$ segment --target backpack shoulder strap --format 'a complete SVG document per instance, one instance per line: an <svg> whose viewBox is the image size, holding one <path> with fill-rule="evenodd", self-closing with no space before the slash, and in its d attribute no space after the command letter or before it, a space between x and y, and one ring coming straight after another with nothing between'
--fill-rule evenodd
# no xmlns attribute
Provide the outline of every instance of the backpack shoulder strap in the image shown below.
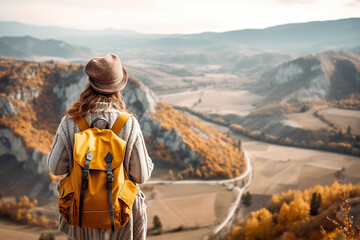
<svg viewBox="0 0 360 240"><path fill-rule="evenodd" d="M132 115L128 113L124 112L120 114L113 125L111 130L116 134L114 135L118 135L126 122Z"/></svg>
<svg viewBox="0 0 360 240"><path fill-rule="evenodd" d="M72 116L75 121L79 127L81 131L83 131L89 128L89 126L87 122L84 117L82 117L76 118Z"/></svg>

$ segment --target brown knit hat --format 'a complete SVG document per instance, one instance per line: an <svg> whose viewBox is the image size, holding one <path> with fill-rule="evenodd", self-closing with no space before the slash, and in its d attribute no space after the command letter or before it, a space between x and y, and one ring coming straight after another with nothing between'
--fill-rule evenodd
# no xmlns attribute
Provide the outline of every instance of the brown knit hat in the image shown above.
<svg viewBox="0 0 360 240"><path fill-rule="evenodd" d="M128 79L126 70L123 68L119 58L116 55L112 54L104 57L97 57L90 60L85 67L85 72L89 77L89 81L92 87L97 91L104 94L112 94L118 92L123 89L126 85Z"/></svg>

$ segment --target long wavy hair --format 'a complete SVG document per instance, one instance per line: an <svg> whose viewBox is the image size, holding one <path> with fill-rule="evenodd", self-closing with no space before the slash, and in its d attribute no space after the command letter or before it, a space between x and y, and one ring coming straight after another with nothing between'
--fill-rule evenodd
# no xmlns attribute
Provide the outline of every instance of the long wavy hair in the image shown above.
<svg viewBox="0 0 360 240"><path fill-rule="evenodd" d="M70 114L73 118L85 117L96 109L97 103L102 102L109 103L107 107L102 111L104 112L110 108L111 103L119 110L125 112L132 113L126 109L126 105L122 99L120 92L117 92L113 94L103 94L96 91L92 88L90 84L88 84L83 92L81 93L79 101L75 102L67 111L66 114Z"/></svg>

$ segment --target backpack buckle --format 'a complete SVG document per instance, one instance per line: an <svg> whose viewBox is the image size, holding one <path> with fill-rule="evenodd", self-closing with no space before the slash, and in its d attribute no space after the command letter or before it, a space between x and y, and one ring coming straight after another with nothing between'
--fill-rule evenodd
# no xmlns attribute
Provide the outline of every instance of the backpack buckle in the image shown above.
<svg viewBox="0 0 360 240"><path fill-rule="evenodd" d="M89 175L89 171L84 169L83 172L82 179L87 180Z"/></svg>
<svg viewBox="0 0 360 240"><path fill-rule="evenodd" d="M113 173L112 172L108 172L107 175L107 180L108 182L112 182L113 180Z"/></svg>

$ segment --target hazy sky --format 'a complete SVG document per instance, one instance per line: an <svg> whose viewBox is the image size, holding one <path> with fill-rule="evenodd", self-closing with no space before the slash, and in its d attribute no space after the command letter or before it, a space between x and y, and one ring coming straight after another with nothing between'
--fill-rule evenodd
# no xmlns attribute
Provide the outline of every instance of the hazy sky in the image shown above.
<svg viewBox="0 0 360 240"><path fill-rule="evenodd" d="M247 28L260 28L287 23L301 22L336 19L354 17L360 17L360 0L125 0L5 0L0 0L0 21L17 21L30 24L43 25L54 25L74 28L89 29L101 29L105 28L128 29L145 33L192 33L208 31L220 31L235 30Z"/></svg>

